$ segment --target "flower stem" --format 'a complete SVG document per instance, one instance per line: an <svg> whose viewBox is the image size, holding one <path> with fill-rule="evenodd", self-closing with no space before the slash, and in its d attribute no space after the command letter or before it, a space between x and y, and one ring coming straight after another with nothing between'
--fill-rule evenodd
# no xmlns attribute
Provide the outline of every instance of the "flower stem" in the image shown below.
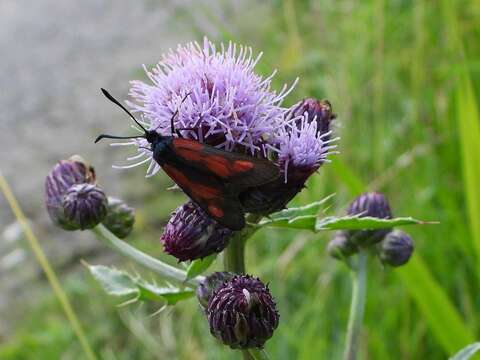
<svg viewBox="0 0 480 360"><path fill-rule="evenodd" d="M37 238L33 232L9 185L6 180L0 172L0 188L5 196L13 213L17 219L34 254L45 274L49 283L65 314L83 349L86 358L90 360L97 359L87 339L80 322L73 309L70 302L46 256Z"/></svg>
<svg viewBox="0 0 480 360"><path fill-rule="evenodd" d="M358 254L358 261L356 266L352 271L352 295L349 319L347 332L345 353L344 354L344 360L355 360L357 357L360 333L363 321L366 295L366 286L367 268L368 252L365 250L361 250Z"/></svg>
<svg viewBox="0 0 480 360"><path fill-rule="evenodd" d="M245 261L244 257L245 245L246 241L259 229L255 226L263 216L251 214L247 216L247 225L240 231L235 233L230 240L229 244L224 251L224 265L225 271L230 271L236 273L241 274L245 273Z"/></svg>
<svg viewBox="0 0 480 360"><path fill-rule="evenodd" d="M234 234L230 240L229 244L224 251L224 267L225 271L229 271L234 273L241 274L245 274L245 247L246 241L259 229L255 225L261 220L262 216L251 214L247 216L247 225L240 231ZM243 360L268 360L268 356L264 350L256 349L251 349L247 350L242 350Z"/></svg>
<svg viewBox="0 0 480 360"><path fill-rule="evenodd" d="M204 278L203 276L198 276L190 280L186 280L186 272L163 262L144 253L128 244L111 233L104 225L100 224L93 231L103 243L119 252L126 257L158 274L164 278L180 284L187 284L196 288L198 285Z"/></svg>

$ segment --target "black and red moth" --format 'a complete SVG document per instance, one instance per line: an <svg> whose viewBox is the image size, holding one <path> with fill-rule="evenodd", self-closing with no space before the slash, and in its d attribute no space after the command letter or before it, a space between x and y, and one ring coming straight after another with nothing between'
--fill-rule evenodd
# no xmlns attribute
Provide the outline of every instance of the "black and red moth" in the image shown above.
<svg viewBox="0 0 480 360"><path fill-rule="evenodd" d="M154 130L146 130L129 111L104 89L101 89L104 95L111 101L123 109L145 133L141 136L115 136L103 134L98 136L95 143L104 138L120 139L139 138L145 138L151 146L153 158L162 168L165 172L189 197L213 218L222 225L233 230L241 230L245 225L245 212L239 200L239 194L247 188L259 186L272 181L279 177L279 170L277 166L268 160L253 157L246 155L224 151L191 139L180 138L180 132L174 130L174 119L178 112L178 108L171 118L172 136L162 136ZM173 137L176 132L177 137Z"/></svg>

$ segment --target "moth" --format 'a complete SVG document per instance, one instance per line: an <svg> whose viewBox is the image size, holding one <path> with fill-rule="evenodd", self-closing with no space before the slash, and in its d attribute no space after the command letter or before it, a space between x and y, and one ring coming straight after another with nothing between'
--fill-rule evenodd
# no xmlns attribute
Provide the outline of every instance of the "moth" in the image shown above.
<svg viewBox="0 0 480 360"><path fill-rule="evenodd" d="M161 135L157 131L145 129L139 121L117 100L102 87L103 94L111 101L125 111L145 133L139 136L118 136L102 134L96 138L95 143L104 138L119 139L145 138L149 144L153 159L161 166L164 171L183 191L194 202L210 216L222 225L232 230L241 230L245 225L245 212L239 199L239 194L247 188L259 186L270 182L278 178L280 174L277 166L268 160L222 150L195 140L182 138L179 129L175 130L174 119L178 114L178 108L170 119L172 132L170 136Z"/></svg>

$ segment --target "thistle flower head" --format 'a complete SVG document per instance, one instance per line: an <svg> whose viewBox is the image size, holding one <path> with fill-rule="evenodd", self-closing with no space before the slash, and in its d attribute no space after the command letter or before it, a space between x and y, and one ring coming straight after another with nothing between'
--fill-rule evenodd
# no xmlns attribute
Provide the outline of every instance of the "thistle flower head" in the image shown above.
<svg viewBox="0 0 480 360"><path fill-rule="evenodd" d="M254 58L252 49L231 43L217 47L205 38L203 44L190 43L166 54L154 68L146 71L151 83L147 84L141 81L132 81L130 95L133 101L127 103L134 111L141 114L142 122L147 129L156 131L163 135L172 135L170 120L175 112L179 111L173 122L177 129L191 129L180 131L182 137L191 138L228 151L246 152L252 155L267 156L267 144L275 144L274 136L282 126L285 110L279 105L290 90L284 87L278 94L270 89L271 80L274 74L264 79L253 71L262 54ZM144 157L139 163L147 162L152 158L148 150L140 148L137 156L130 159L137 160ZM127 142L127 144L135 144L140 147L149 146L143 139ZM152 163L146 175L153 175L159 168L157 164Z"/></svg>
<svg viewBox="0 0 480 360"><path fill-rule="evenodd" d="M279 146L278 161L280 168L284 175L285 182L300 182L304 183L309 176L314 172L326 161L328 156L335 145L330 145L331 140L326 139L330 136L330 132L322 133L318 127L318 123L305 114L286 125L282 130Z"/></svg>
<svg viewBox="0 0 480 360"><path fill-rule="evenodd" d="M238 275L225 282L213 292L209 300L206 312L210 327L210 332L218 339L232 348L250 348L255 347L262 348L267 340L271 337L279 322L279 314L276 308L276 304L269 291L268 286L265 286L258 278L254 278L248 275Z"/></svg>
<svg viewBox="0 0 480 360"><path fill-rule="evenodd" d="M336 146L334 142L338 139L331 139L330 121L334 118L330 104L326 101L320 101L313 99L307 99L291 107L285 115L284 123L276 138L278 142L275 147L270 147L275 154L277 164L283 176L272 182L258 187L248 189L240 194L240 200L247 211L266 215L273 212L283 209L292 198L303 189L306 181L323 163L328 161L327 156L333 153Z"/></svg>
<svg viewBox="0 0 480 360"><path fill-rule="evenodd" d="M205 257L214 253L221 252L228 244L232 231L220 225L195 204L190 201L177 209L168 222L160 239L164 246L165 252L175 257L180 261L192 260Z"/></svg>

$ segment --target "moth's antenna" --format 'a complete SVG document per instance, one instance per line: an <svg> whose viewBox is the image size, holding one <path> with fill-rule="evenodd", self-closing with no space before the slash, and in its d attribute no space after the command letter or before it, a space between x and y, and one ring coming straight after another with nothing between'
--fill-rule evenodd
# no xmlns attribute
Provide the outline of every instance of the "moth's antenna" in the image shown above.
<svg viewBox="0 0 480 360"><path fill-rule="evenodd" d="M112 102L118 106L126 112L142 130L146 133L147 131L137 120L122 104L111 95L108 91L103 88L101 88L102 93ZM101 136L106 137L108 136L105 136L101 135ZM99 140L98 137L97 140Z"/></svg>
<svg viewBox="0 0 480 360"><path fill-rule="evenodd" d="M173 115L172 116L170 120L171 124L171 130L172 136L175 131L174 124L174 120L177 115L178 115L179 111L179 109L181 106L185 101L191 94L191 92L190 92L185 95L180 104L177 108Z"/></svg>
<svg viewBox="0 0 480 360"><path fill-rule="evenodd" d="M102 134L98 136L94 142L95 143L99 142L100 140L104 138L115 139L130 139L143 138L146 136L117 136L105 134Z"/></svg>

